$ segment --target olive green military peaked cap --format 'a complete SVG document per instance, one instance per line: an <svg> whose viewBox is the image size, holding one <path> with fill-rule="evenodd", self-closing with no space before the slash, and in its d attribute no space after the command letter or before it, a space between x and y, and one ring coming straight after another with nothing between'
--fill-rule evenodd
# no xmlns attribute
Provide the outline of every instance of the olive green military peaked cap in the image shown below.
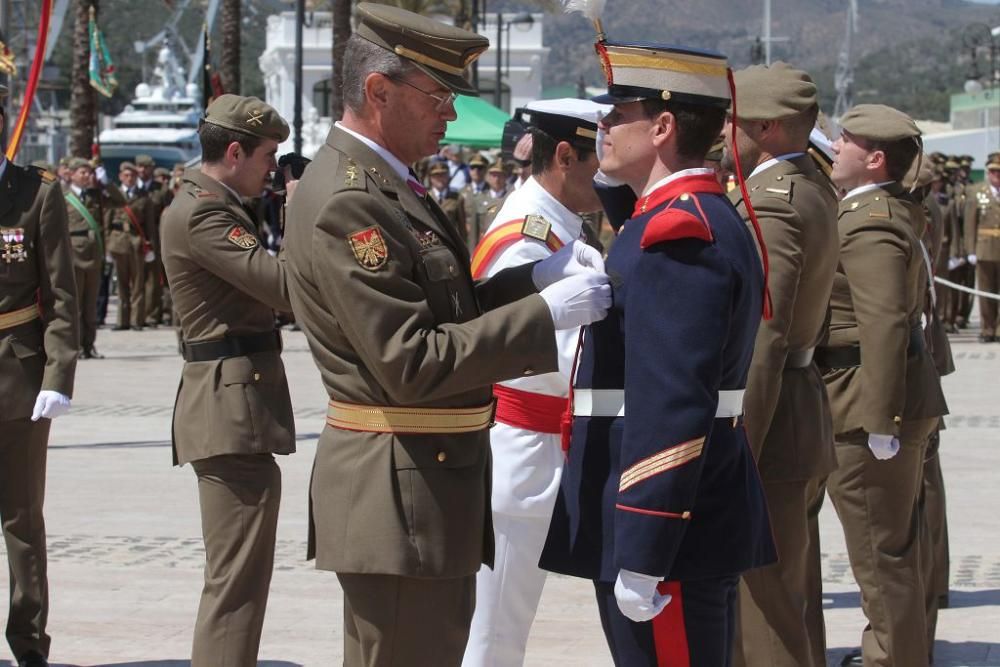
<svg viewBox="0 0 1000 667"><path fill-rule="evenodd" d="M84 167L91 169L93 169L93 166L90 161L83 158L74 157L69 160L68 166L69 169L74 170Z"/></svg>
<svg viewBox="0 0 1000 667"><path fill-rule="evenodd" d="M128 161L123 161L119 167L119 173L129 170L135 172L137 172L136 164Z"/></svg>
<svg viewBox="0 0 1000 667"><path fill-rule="evenodd" d="M258 98L250 96L241 96L233 94L224 94L215 99L208 107L204 121L227 129L257 137L283 142L289 137L290 130L288 125L275 109Z"/></svg>
<svg viewBox="0 0 1000 667"><path fill-rule="evenodd" d="M811 77L803 70L796 69L784 62L776 62L769 66L755 65L733 73L738 105L738 115L740 119L755 120L779 120L794 116L817 105L817 89Z"/></svg>
<svg viewBox="0 0 1000 667"><path fill-rule="evenodd" d="M465 70L489 47L489 40L476 33L445 24L397 7L365 2L356 6L359 25L356 32L360 37L412 62L422 71L452 91L463 94L477 96L479 91L465 78Z"/></svg>
<svg viewBox="0 0 1000 667"><path fill-rule="evenodd" d="M861 104L853 107L840 118L840 125L842 129L852 135L875 141L896 141L909 138L917 139L921 134L920 130L910 116L894 108L879 104Z"/></svg>
<svg viewBox="0 0 1000 667"><path fill-rule="evenodd" d="M987 162L986 167L987 170L994 169L1000 169L1000 153L995 152L988 154L986 162Z"/></svg>
<svg viewBox="0 0 1000 667"><path fill-rule="evenodd" d="M146 154L140 154L135 156L135 165L140 166L151 167L155 167L155 160L150 156Z"/></svg>

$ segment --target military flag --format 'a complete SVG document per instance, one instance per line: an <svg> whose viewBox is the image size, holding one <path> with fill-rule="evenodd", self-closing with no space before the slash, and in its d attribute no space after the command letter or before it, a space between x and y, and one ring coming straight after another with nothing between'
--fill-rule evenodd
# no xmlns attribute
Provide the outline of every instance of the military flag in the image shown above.
<svg viewBox="0 0 1000 667"><path fill-rule="evenodd" d="M97 25L94 8L91 6L88 28L90 47L89 72L90 85L105 97L111 97L118 84L116 76L116 70L105 42L103 35Z"/></svg>

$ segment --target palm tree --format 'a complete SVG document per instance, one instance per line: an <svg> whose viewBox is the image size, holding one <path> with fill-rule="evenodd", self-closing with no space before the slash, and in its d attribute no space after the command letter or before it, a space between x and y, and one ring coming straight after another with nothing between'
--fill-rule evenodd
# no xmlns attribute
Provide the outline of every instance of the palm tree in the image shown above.
<svg viewBox="0 0 1000 667"><path fill-rule="evenodd" d="M221 34L222 40L219 72L223 87L227 93L239 93L241 88L240 52L241 40L241 9L240 0L223 0L221 8Z"/></svg>
<svg viewBox="0 0 1000 667"><path fill-rule="evenodd" d="M88 28L90 8L98 9L98 0L74 0L75 23L73 37L73 52L70 113L72 128L70 138L70 154L76 157L90 158L97 119L97 93L89 84L89 60L90 52Z"/></svg>
<svg viewBox="0 0 1000 667"><path fill-rule="evenodd" d="M352 4L351 0L331 0L332 22L333 37L332 42L332 73L331 82L330 111L331 119L336 120L343 116L342 73L342 64L348 40L352 33L351 20Z"/></svg>

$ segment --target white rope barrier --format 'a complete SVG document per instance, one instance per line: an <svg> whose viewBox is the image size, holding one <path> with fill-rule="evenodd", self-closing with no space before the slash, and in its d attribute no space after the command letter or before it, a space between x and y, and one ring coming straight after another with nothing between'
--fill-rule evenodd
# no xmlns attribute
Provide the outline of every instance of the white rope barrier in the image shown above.
<svg viewBox="0 0 1000 667"><path fill-rule="evenodd" d="M953 282L940 277L935 277L934 280L938 283L959 291L986 298L1000 301L1000 294L985 292L962 285Z"/></svg>

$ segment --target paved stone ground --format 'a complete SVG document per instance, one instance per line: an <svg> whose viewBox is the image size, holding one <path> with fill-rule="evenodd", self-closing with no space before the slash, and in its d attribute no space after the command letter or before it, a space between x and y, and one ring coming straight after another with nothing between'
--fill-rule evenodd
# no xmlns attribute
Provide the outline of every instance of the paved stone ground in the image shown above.
<svg viewBox="0 0 1000 667"><path fill-rule="evenodd" d="M190 468L171 467L169 442L171 409L181 365L172 329L138 332L99 331L98 347L108 358L79 363L73 412L54 423L50 442L46 514L49 533L52 655L56 665L175 667L186 665L200 588L203 559L194 475ZM942 456L947 481L953 558L951 608L940 614L937 666L1000 666L1000 538L997 533L1000 403L997 399L1000 345L980 346L970 332L953 338L958 371L944 381L952 413L943 437ZM276 563L259 664L274 667L335 665L341 662L342 597L334 574L316 571L304 560L308 478L319 432L323 425L325 395L301 333L286 332L286 361L299 436L299 453L280 459L284 488ZM561 665L610 667L588 582L553 576L547 586L529 644L527 664L534 667ZM858 644L864 623L837 519L828 502L822 517L826 614L830 665Z"/></svg>

